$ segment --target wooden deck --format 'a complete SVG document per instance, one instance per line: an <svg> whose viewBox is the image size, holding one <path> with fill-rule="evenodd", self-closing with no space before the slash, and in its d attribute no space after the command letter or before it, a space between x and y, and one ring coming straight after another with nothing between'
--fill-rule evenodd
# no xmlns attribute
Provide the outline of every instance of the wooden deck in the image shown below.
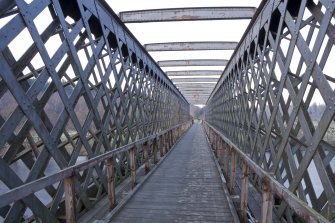
<svg viewBox="0 0 335 223"><path fill-rule="evenodd" d="M221 178L206 139L204 131L200 124L194 124L179 142L169 156L165 159L161 165L117 214L110 219L104 219L104 222L234 222L222 184Z"/></svg>

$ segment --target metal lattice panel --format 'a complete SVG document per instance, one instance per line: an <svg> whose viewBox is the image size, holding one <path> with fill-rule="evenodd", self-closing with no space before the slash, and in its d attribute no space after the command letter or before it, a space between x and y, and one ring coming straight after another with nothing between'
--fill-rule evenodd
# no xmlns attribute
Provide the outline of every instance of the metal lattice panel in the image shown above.
<svg viewBox="0 0 335 223"><path fill-rule="evenodd" d="M89 159L105 152L184 122L188 119L189 105L182 95L114 14L104 1L78 1L53 0L33 1L28 4L22 0L18 0L15 8L9 7L0 20L3 25L0 31L0 183L3 192L80 162L82 158ZM42 193L45 200L34 194L0 209L0 221L12 222L30 219L34 216L44 222L58 222L57 216L62 215L60 211L63 206L63 184L48 186ZM77 208L78 213L88 209L105 194L106 182L103 166L96 166L85 171L76 178L76 190L80 192ZM116 167L116 179L120 181L129 174L127 156L124 152L115 157ZM17 168L24 172L16 172Z"/></svg>
<svg viewBox="0 0 335 223"><path fill-rule="evenodd" d="M335 97L334 88L335 84L333 63L334 59L334 1L295 1L291 0L277 1L263 1L263 6L253 20L210 97L207 103L206 114L206 120L237 145L266 171L273 172L277 180L310 206L330 220L335 220L335 157L334 119L335 107ZM282 201L276 208L276 212L291 222L294 216ZM313 106L320 103L323 108L317 116L313 112ZM258 179L253 179L256 184Z"/></svg>

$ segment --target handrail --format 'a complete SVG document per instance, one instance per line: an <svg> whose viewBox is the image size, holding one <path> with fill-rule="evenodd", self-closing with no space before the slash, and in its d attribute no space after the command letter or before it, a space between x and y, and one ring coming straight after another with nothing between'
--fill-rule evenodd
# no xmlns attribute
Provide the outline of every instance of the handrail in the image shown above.
<svg viewBox="0 0 335 223"><path fill-rule="evenodd" d="M310 207L296 196L290 191L276 180L267 172L259 166L251 159L234 143L214 127L204 120L203 122L206 128L207 127L223 140L224 142L230 146L232 150L236 152L246 165L254 171L257 175L259 177L269 186L271 191L276 194L279 198L285 201L288 205L298 216L302 218L308 222L317 222L330 223L327 219Z"/></svg>
<svg viewBox="0 0 335 223"><path fill-rule="evenodd" d="M66 168L54 174L32 181L21 186L15 188L5 193L0 195L0 208L11 203L21 199L46 187L79 173L80 172L94 166L111 158L117 154L123 152L127 151L131 149L140 144L143 144L148 141L161 136L169 132L177 129L189 123L189 121L183 123L163 131L159 133L154 134L131 143L120 147L114 150L105 153L83 162Z"/></svg>

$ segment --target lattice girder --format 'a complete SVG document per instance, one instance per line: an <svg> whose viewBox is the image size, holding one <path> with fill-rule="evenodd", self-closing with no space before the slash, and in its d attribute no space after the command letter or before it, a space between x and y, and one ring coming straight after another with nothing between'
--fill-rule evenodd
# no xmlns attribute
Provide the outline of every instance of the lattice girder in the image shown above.
<svg viewBox="0 0 335 223"><path fill-rule="evenodd" d="M206 111L206 120L229 138L265 170L274 173L276 179L314 209L330 220L334 220L335 214L334 202L335 142L332 138L333 121L335 109L334 76L331 62L334 57L334 20L333 16L335 4L331 1L292 1L267 1L258 13L228 64L223 74L208 101ZM294 218L286 208L286 204L282 203L277 210L277 214L288 219ZM315 117L311 110L315 104L321 104L322 109L319 116ZM252 181L257 184L258 178Z"/></svg>
<svg viewBox="0 0 335 223"><path fill-rule="evenodd" d="M23 2L16 0L17 12L5 15L0 20L3 24L0 30L0 136L0 183L4 192L28 182L35 180L82 161L156 133L163 131L188 120L189 106L186 100L112 11L104 1L44 1ZM61 183L44 188L44 190L1 208L0 221L11 222L33 219L38 219L44 222L58 222L64 213L64 189ZM75 181L78 202L76 208L79 215L85 212L106 194L107 185L104 165L97 165L76 176ZM121 182L129 173L129 158L127 153L121 153L114 158L117 183ZM138 165L143 163L141 148L137 150ZM25 173L19 173L16 168L22 169Z"/></svg>

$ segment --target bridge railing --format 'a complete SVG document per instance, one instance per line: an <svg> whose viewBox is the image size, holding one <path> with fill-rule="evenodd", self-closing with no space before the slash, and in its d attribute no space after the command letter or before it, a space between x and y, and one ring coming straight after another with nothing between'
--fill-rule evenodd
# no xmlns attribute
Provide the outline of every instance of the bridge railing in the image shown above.
<svg viewBox="0 0 335 223"><path fill-rule="evenodd" d="M207 103L206 110L206 121L233 143L261 168L265 171L273 174L276 180L300 199L330 221L335 221L335 136L334 131L335 95L334 88L335 84L334 63L335 54L334 47L335 40L334 31L334 9L335 5L334 1L302 0L285 0L281 1L271 0L262 3L234 53L212 93ZM277 204L275 209L277 214L288 222L293 222L295 217L284 201ZM255 185L262 185L259 177L250 177L251 182Z"/></svg>
<svg viewBox="0 0 335 223"><path fill-rule="evenodd" d="M263 169L246 154L242 150L219 131L205 121L204 126L207 134L220 164L224 165L224 173L226 177L229 177L229 190L233 195L236 183L236 170L238 162L242 164L242 178L239 209L242 222L246 222L247 218L248 204L248 191L249 175L251 172L255 174L261 183L262 203L262 210L260 222L273 222L272 215L274 202L273 195L278 199L284 200L293 211L302 219L307 222L329 222L327 219L303 202L295 195L274 178L272 173L267 172Z"/></svg>
<svg viewBox="0 0 335 223"><path fill-rule="evenodd" d="M116 158L121 154L128 157L129 173L131 180L131 187L134 188L137 183L137 179L136 172L139 167L144 166L145 173L149 172L154 164L156 164L159 160L158 156L163 157L171 148L174 144L191 125L191 122L186 122L177 126L126 145L104 153L81 163L66 168L56 173L52 174L22 185L0 195L0 208L12 203L25 199L32 194L55 184L61 185L63 182L64 192L66 222L76 222L78 215L76 205L76 198L81 196L82 191L77 189L76 185L79 178L83 171L92 170L98 166L101 167L105 175L105 183L110 209L113 209L117 204L115 190L116 185L120 183L120 179L117 179L117 175L115 172L115 167L119 165Z"/></svg>
<svg viewBox="0 0 335 223"><path fill-rule="evenodd" d="M89 160L142 139L159 133L185 122L189 119L189 104L154 61L103 0L89 1L62 0L24 1L4 1L0 6L0 57L0 194L5 195L8 191L58 172L84 161ZM38 192L0 208L0 222L38 221L47 222L57 222L65 214L64 186L60 183L50 185ZM100 163L75 176L76 197L76 211L79 215L85 212L106 195L108 189L104 165ZM129 165L130 160L127 152L115 154L113 161L116 183L120 182L130 174ZM137 159L141 158L142 154L137 154ZM68 181L70 188L73 182Z"/></svg>

